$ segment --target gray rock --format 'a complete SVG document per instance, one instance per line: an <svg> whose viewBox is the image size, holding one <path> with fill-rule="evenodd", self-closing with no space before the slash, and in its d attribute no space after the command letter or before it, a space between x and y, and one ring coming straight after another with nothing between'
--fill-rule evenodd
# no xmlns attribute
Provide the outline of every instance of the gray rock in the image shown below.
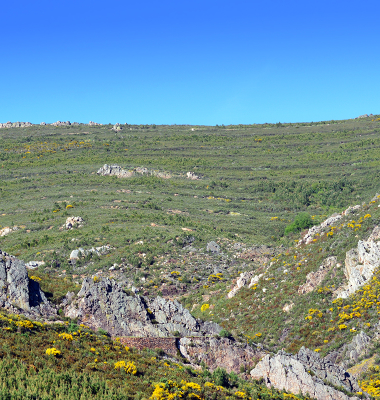
<svg viewBox="0 0 380 400"><path fill-rule="evenodd" d="M0 306L14 313L24 313L26 316L35 317L56 315L56 308L48 302L44 294L40 289L39 283L33 280L28 278L27 270L24 262L0 250Z"/></svg>
<svg viewBox="0 0 380 400"><path fill-rule="evenodd" d="M308 349L302 348L298 354L294 356L281 351L275 356L266 355L256 366L251 372L252 378L257 380L263 378L268 387L273 386L280 390L286 390L294 394L301 393L305 395L308 393L313 398L320 400L340 400L357 399L357 397L350 397L325 383L326 382L332 385L343 387L348 391L352 393L361 391L356 381L347 371L328 360L321 358L314 352Z"/></svg>
<svg viewBox="0 0 380 400"><path fill-rule="evenodd" d="M72 318L77 318L82 322L94 329L102 328L114 336L166 337L172 336L173 332L179 332L181 336L202 336L217 333L222 329L219 325L196 320L179 302L166 300L160 297L150 300L139 295L131 296L127 295L121 286L113 280L94 277L84 279L81 290L73 301L65 307L65 316Z"/></svg>
<svg viewBox="0 0 380 400"><path fill-rule="evenodd" d="M208 243L206 249L207 252L211 252L215 254L219 254L220 250L220 246L214 241L212 241Z"/></svg>
<svg viewBox="0 0 380 400"><path fill-rule="evenodd" d="M341 357L342 361L340 364L344 366L348 366L350 362L358 362L359 357L364 356L367 352L372 343L371 338L362 331L360 333L353 337L352 341L344 346L341 352Z"/></svg>
<svg viewBox="0 0 380 400"><path fill-rule="evenodd" d="M26 268L29 269L36 269L40 266L45 264L45 262L43 261L29 261L29 262L25 264Z"/></svg>
<svg viewBox="0 0 380 400"><path fill-rule="evenodd" d="M218 367L224 368L228 372L240 373L240 367L242 366L249 367L255 358L260 358L265 354L247 345L235 342L235 341L225 338L213 338L181 338L179 342L180 353L193 364L199 364L203 362L208 366L211 371L215 370Z"/></svg>

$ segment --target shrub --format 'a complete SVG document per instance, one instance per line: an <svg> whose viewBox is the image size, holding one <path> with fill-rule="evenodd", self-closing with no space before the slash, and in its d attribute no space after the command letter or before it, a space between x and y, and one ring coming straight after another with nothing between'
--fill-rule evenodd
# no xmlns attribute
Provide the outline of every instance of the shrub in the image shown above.
<svg viewBox="0 0 380 400"><path fill-rule="evenodd" d="M224 329L223 329L219 332L219 336L223 338L228 338L232 337L232 334L228 331Z"/></svg>
<svg viewBox="0 0 380 400"><path fill-rule="evenodd" d="M289 233L302 231L301 230L309 228L314 225L311 216L307 213L301 213L299 214L298 214L294 221L285 228L285 235L288 235Z"/></svg>
<svg viewBox="0 0 380 400"><path fill-rule="evenodd" d="M215 369L213 373L213 377L215 384L219 386L228 387L229 385L229 376L227 372L223 369L219 367Z"/></svg>

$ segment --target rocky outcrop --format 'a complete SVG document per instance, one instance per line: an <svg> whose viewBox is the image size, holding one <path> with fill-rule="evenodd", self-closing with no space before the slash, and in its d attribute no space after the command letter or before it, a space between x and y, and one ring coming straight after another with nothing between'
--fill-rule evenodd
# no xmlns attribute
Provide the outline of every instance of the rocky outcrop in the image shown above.
<svg viewBox="0 0 380 400"><path fill-rule="evenodd" d="M339 363L346 368L351 362L357 363L360 357L365 356L372 343L371 338L362 331L353 338L351 342L343 346L342 353L343 354L339 357L343 360Z"/></svg>
<svg viewBox="0 0 380 400"><path fill-rule="evenodd" d="M306 234L303 238L299 240L297 246L299 246L303 244L308 244L312 242L315 236L315 235L319 234L324 231L328 228L335 225L337 221L339 221L342 217L342 215L340 214L335 213L328 218L319 225L316 225L310 228Z"/></svg>
<svg viewBox="0 0 380 400"><path fill-rule="evenodd" d="M102 328L112 336L164 337L172 336L176 332L182 336L200 336L217 333L222 329L219 325L212 323L207 323L197 320L177 301L168 301L158 296L153 300L140 296L131 296L125 293L122 287L112 279L84 278L81 290L73 301L65 307L65 316L72 318L77 318L82 322L94 329Z"/></svg>
<svg viewBox="0 0 380 400"><path fill-rule="evenodd" d="M28 122L13 122L8 121L7 123L0 123L0 128L7 128L20 127L24 128L25 127L29 127L33 125L32 123Z"/></svg>
<svg viewBox="0 0 380 400"><path fill-rule="evenodd" d="M84 219L83 218L79 216L75 217L76 216L72 216L67 218L65 224L59 229L65 229L69 230L75 228L79 228L83 227L84 223Z"/></svg>
<svg viewBox="0 0 380 400"><path fill-rule="evenodd" d="M118 123L117 123L113 126L112 130L117 131L121 131L122 129L121 125Z"/></svg>
<svg viewBox="0 0 380 400"><path fill-rule="evenodd" d="M359 240L358 243L357 248L349 250L346 254L345 265L345 275L348 281L346 285L336 291L336 296L342 298L346 298L357 291L362 286L372 277L374 272L380 265L380 242L378 241L379 237L379 227L375 227L368 240L364 241Z"/></svg>
<svg viewBox="0 0 380 400"><path fill-rule="evenodd" d="M255 271L249 271L251 272L247 272L241 273L239 278L237 279L236 284L230 291L227 295L228 299L233 297L237 294L240 289L247 285L250 288L256 284L263 275L264 274L255 275Z"/></svg>
<svg viewBox="0 0 380 400"><path fill-rule="evenodd" d="M257 360L263 356L263 352L245 344L241 344L226 338L211 338L181 338L179 342L180 353L193 364L199 364L204 362L209 368L212 371L218 367L224 368L228 373L232 372L239 373L241 366L248 369Z"/></svg>
<svg viewBox="0 0 380 400"><path fill-rule="evenodd" d="M206 250L208 252L210 252L214 254L219 254L220 252L220 246L214 241L210 241L212 242L207 243Z"/></svg>
<svg viewBox="0 0 380 400"><path fill-rule="evenodd" d="M198 175L197 175L193 172L189 171L188 173L187 171L186 177L189 179L194 180L198 180L202 178Z"/></svg>
<svg viewBox="0 0 380 400"><path fill-rule="evenodd" d="M14 227L5 227L1 229L0 230L0 237L3 236L5 236L13 232L18 230L19 228L16 226L12 226Z"/></svg>
<svg viewBox="0 0 380 400"><path fill-rule="evenodd" d="M147 175L154 176L165 179L168 179L172 177L172 175L168 173L148 169L144 167L138 167L131 170L126 170L122 168L118 165L110 165L106 164L97 171L97 175L105 176L109 175L113 176L117 176L119 178L129 178L134 176L143 175Z"/></svg>
<svg viewBox="0 0 380 400"><path fill-rule="evenodd" d="M286 390L295 394L301 393L304 395L308 394L313 398L320 400L340 400L357 399L357 397L350 397L333 387L341 387L350 393L354 393L360 391L359 387L355 379L346 371L342 368L325 359L321 358L314 352L308 349L302 348L296 356L281 351L275 356L266 355L256 366L251 372L252 378L257 380L263 378L268 387L273 386L280 390Z"/></svg>
<svg viewBox="0 0 380 400"><path fill-rule="evenodd" d="M332 268L336 265L337 259L334 255L324 260L318 271L314 272L310 272L306 277L306 283L300 286L298 290L298 294L306 294L314 290L318 286L319 286Z"/></svg>
<svg viewBox="0 0 380 400"><path fill-rule="evenodd" d="M24 262L0 250L0 306L14 313L18 314L22 313L29 317L37 318L41 316L50 316L58 314L56 308L50 304L41 290L38 282L28 277L27 270Z"/></svg>
<svg viewBox="0 0 380 400"><path fill-rule="evenodd" d="M71 124L71 122L69 121L61 122L63 121L58 121L53 123L50 125L55 126L70 126Z"/></svg>
<svg viewBox="0 0 380 400"><path fill-rule="evenodd" d="M99 256L102 255L108 254L112 246L106 245L105 246L95 247L97 248L91 247L93 248L87 249L79 248L71 251L70 256L70 260L76 260L80 258L80 256L86 256L90 254L95 254Z"/></svg>

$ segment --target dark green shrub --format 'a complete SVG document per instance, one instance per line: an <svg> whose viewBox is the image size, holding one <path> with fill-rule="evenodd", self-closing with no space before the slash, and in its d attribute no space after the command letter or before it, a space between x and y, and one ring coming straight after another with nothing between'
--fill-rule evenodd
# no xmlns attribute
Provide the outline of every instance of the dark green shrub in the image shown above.
<svg viewBox="0 0 380 400"><path fill-rule="evenodd" d="M314 225L311 216L307 213L301 213L299 214L298 214L294 221L285 228L285 235L288 235L289 233L302 231L301 230L309 228Z"/></svg>
<svg viewBox="0 0 380 400"><path fill-rule="evenodd" d="M228 387L229 385L229 376L227 372L223 369L219 367L215 369L213 373L213 377L215 384L219 386Z"/></svg>
<svg viewBox="0 0 380 400"><path fill-rule="evenodd" d="M228 331L224 329L223 329L219 332L219 336L223 338L228 338L232 337L232 334Z"/></svg>

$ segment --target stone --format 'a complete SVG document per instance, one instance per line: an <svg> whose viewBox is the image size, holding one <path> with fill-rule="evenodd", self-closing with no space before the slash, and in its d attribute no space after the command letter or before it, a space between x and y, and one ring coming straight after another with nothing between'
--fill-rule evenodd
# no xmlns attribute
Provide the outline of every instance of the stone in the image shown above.
<svg viewBox="0 0 380 400"><path fill-rule="evenodd" d="M60 228L69 230L75 228L79 228L83 227L84 223L84 219L83 218L79 216L75 217L76 216L72 216L67 218L65 224Z"/></svg>
<svg viewBox="0 0 380 400"><path fill-rule="evenodd" d="M36 269L40 266L45 264L45 262L43 261L29 261L29 262L25 264L26 268L29 269Z"/></svg>
<svg viewBox="0 0 380 400"><path fill-rule="evenodd" d="M263 379L268 387L274 386L276 389L289 391L294 394L302 393L318 400L338 400L359 399L356 397L350 397L325 383L337 386L343 387L349 392L354 393L360 391L359 387L355 379L345 370L329 361L319 357L317 353L303 347L296 356L280 351L276 356L266 355L251 371L251 377L256 380Z"/></svg>
<svg viewBox="0 0 380 400"><path fill-rule="evenodd" d="M298 290L298 294L305 294L309 293L314 290L319 286L330 271L337 263L337 259L334 255L324 260L318 271L314 272L310 272L306 277L306 283L300 286Z"/></svg>
<svg viewBox="0 0 380 400"><path fill-rule="evenodd" d="M191 171L187 172L186 177L189 179L194 180L198 180L202 178L198 175L197 175L193 172L189 172Z"/></svg>
<svg viewBox="0 0 380 400"><path fill-rule="evenodd" d="M288 313L288 311L289 313L294 306L294 304L295 303L291 302L289 303L285 305L284 304L283 311Z"/></svg>
<svg viewBox="0 0 380 400"><path fill-rule="evenodd" d="M10 227L5 227L0 230L0 237L3 236L5 236L13 232L18 230L19 228L16 226L12 227L14 228Z"/></svg>
<svg viewBox="0 0 380 400"><path fill-rule="evenodd" d="M92 247L93 248L87 249L79 248L71 251L70 256L70 260L76 260L80 258L80 256L87 256L87 255L92 253L98 255L98 256L108 254L111 248L108 244L103 246L97 247L96 248Z"/></svg>
<svg viewBox="0 0 380 400"><path fill-rule="evenodd" d="M237 279L236 284L230 291L227 295L228 298L231 298L235 296L243 287L248 285L249 288L253 287L259 280L263 275L264 274L255 275L255 271L251 271L249 272L245 272L241 273L239 278Z"/></svg>
<svg viewBox="0 0 380 400"><path fill-rule="evenodd" d="M207 252L210 252L214 254L219 254L220 250L220 246L214 241L212 241L208 243L206 249Z"/></svg>
<svg viewBox="0 0 380 400"><path fill-rule="evenodd" d="M138 175L149 175L154 176L165 179L168 179L172 177L169 173L152 170L150 170L144 167L138 167L131 170L126 170L118 165L112 165L104 164L104 166L100 168L97 172L98 175L104 176L113 175L119 178L129 178Z"/></svg>

